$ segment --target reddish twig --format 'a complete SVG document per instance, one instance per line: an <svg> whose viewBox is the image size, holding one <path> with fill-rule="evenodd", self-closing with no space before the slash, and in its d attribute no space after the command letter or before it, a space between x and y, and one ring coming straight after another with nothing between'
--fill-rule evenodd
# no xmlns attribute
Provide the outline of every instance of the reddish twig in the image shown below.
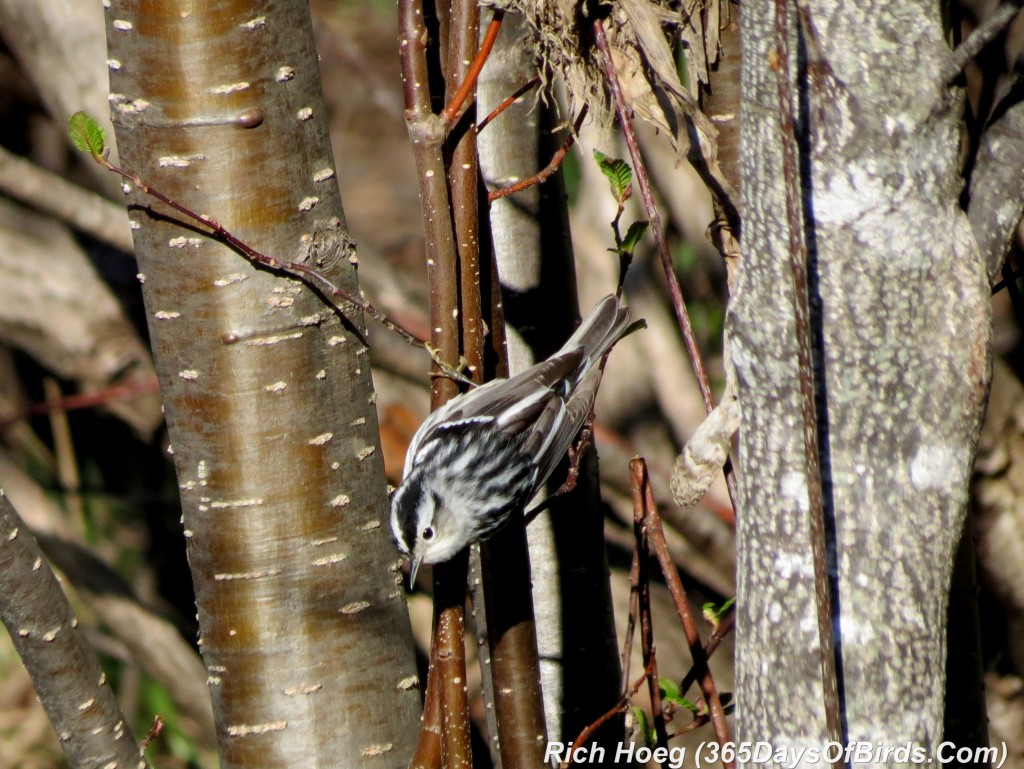
<svg viewBox="0 0 1024 769"><path fill-rule="evenodd" d="M485 117L482 121L477 124L476 130L479 134L489 123L495 119L506 109L541 82L539 75L532 78L508 97Z"/></svg>
<svg viewBox="0 0 1024 769"><path fill-rule="evenodd" d="M315 268L299 262L286 261L265 255L240 239L210 216L198 213L150 186L139 177L110 162L105 156L94 156L96 160L112 172L129 181L145 194L163 203L184 216L209 228L212 235L241 253L252 262L274 271L289 275L315 287L334 303L340 300L352 304L365 312L381 324L398 334L409 343L430 350L429 346L366 300L341 288Z"/></svg>
<svg viewBox="0 0 1024 769"><path fill-rule="evenodd" d="M141 741L140 746L141 750L145 752L154 740L159 737L162 732L165 725L165 721L161 715L156 714L153 719L150 729L145 738Z"/></svg>
<svg viewBox="0 0 1024 769"><path fill-rule="evenodd" d="M610 720L628 709L631 698L636 695L643 683L650 678L652 674L651 670L645 670L644 674L637 678L631 687L618 702L618 703L582 730L573 742L569 755L561 763L559 769L566 769L574 760L576 752L582 748L598 729Z"/></svg>
<svg viewBox="0 0 1024 769"><path fill-rule="evenodd" d="M673 262L659 213L654 201L651 185L632 123L630 112L623 96L602 21L597 19L594 23L595 41L599 51L603 71L630 154L646 213L659 255L672 301L673 307L702 397L706 412L710 414L715 407L715 402L700 350L696 341L680 284L674 270ZM731 463L728 458L723 468L731 501L735 510L737 495Z"/></svg>
<svg viewBox="0 0 1024 769"><path fill-rule="evenodd" d="M733 628L735 621L735 611L731 611L727 617L719 622L703 647L705 658L710 658L717 649L724 638ZM711 720L707 712L695 714L693 721L670 735L671 738L684 734L706 724ZM680 685L680 692L684 694L696 680L699 670L697 664L692 664L690 669L684 677Z"/></svg>
<svg viewBox="0 0 1024 769"><path fill-rule="evenodd" d="M480 548L482 606L489 657L490 693L497 733L491 736L503 769L535 769L544 762L546 728L540 681L540 665L530 580L530 565L524 521L513 521ZM483 281L490 271L482 269L483 259L490 260L490 248L482 253L481 244L490 244L486 216L480 217L481 187L476 130L476 87L479 70L490 51L501 22L501 14L495 15L476 56L480 25L478 0L452 0L450 7L447 80L450 109L461 97L466 101L465 113L446 138L450 159L448 175L458 265L460 301L458 306L463 354L475 382L480 383L495 372L487 370L486 345L489 325L483 314ZM501 367L507 371L506 349L496 350ZM441 280L455 277L440 275Z"/></svg>
<svg viewBox="0 0 1024 769"><path fill-rule="evenodd" d="M705 658L710 658L718 648L721 642L732 629L735 623L735 611L731 611L725 619L721 620L703 647ZM702 672L694 662L680 684L680 691L685 693L697 679L698 673Z"/></svg>
<svg viewBox="0 0 1024 769"><path fill-rule="evenodd" d="M416 748L410 764L410 769L440 769L442 763L441 734L441 722L440 687L430 683L430 675L428 671L428 681L426 689L422 723Z"/></svg>
<svg viewBox="0 0 1024 769"><path fill-rule="evenodd" d="M645 670L650 672L648 679L649 695L658 743L661 746L668 747L668 738L657 673L656 658L650 600L650 586L648 572L650 523L652 519L650 507L654 500L645 496L646 475L641 478L632 473L631 482L631 494L633 506L633 521L637 569L637 590L639 614L641 630L641 649Z"/></svg>
<svg viewBox="0 0 1024 769"><path fill-rule="evenodd" d="M535 184L542 184L558 170L565 156L574 143L576 135L580 129L588 111L588 106L584 105L574 124L573 129L566 141L553 156L549 164L535 175L502 188L488 191L488 201L492 202L525 189Z"/></svg>
<svg viewBox="0 0 1024 769"><path fill-rule="evenodd" d="M580 461L586 450L592 443L592 431L595 415L592 410L586 420L574 445L570 445L568 452L570 462L566 479L558 489L524 514L524 525L531 523L540 513L549 508L555 499L574 490L578 482Z"/></svg>
<svg viewBox="0 0 1024 769"><path fill-rule="evenodd" d="M719 745L724 746L730 742L729 730L713 677L709 667L697 626L691 611L686 591L671 558L647 473L646 464L643 459L637 458L630 462L631 483L642 492L646 512L647 534L661 568L682 624L694 665L698 670L697 676L703 696L709 707L711 719ZM733 766L733 762L723 762L727 769Z"/></svg>
<svg viewBox="0 0 1024 769"><path fill-rule="evenodd" d="M701 392L706 411L710 413L715 404L701 354L696 342L680 285L674 274L671 255L659 213L654 201L652 190L625 99L622 93L616 70L611 56L606 34L601 19L594 22L595 38L606 80L629 150L637 181L645 206L647 216L668 282L674 308Z"/></svg>
<svg viewBox="0 0 1024 769"><path fill-rule="evenodd" d="M412 141L423 206L431 316L431 342L437 353L435 364L459 360L457 261L443 144L449 124L431 110L438 86L430 80L427 62L429 36L424 20L423 0L400 0L398 11L401 43L400 58L404 87L406 124ZM426 696L437 697L438 706L425 713L423 731L437 730L441 765L458 769L472 766L465 665L464 618L467 559L465 551L448 562L434 566L434 629ZM457 394L456 382L435 377L431 386L431 405L435 410ZM433 737L422 735L413 765L434 769Z"/></svg>
<svg viewBox="0 0 1024 769"><path fill-rule="evenodd" d="M639 594L640 586L639 543L635 543L633 553L629 578L630 582L630 600L625 635L621 654L622 686L624 690L628 681L633 643L637 616L639 611Z"/></svg>
<svg viewBox="0 0 1024 769"><path fill-rule="evenodd" d="M444 124L449 128L456 123L468 101L468 97L474 92L479 74L488 58L499 31L505 12L501 10L495 10L492 18L476 56L471 64L461 85L441 114Z"/></svg>
<svg viewBox="0 0 1024 769"><path fill-rule="evenodd" d="M91 392L65 396L42 403L33 404L13 415L0 420L0 434L8 430L11 426L34 416L45 415L57 410L67 411L95 407L119 400L128 400L135 396L145 394L159 389L158 380L154 377L142 382L123 383Z"/></svg>
<svg viewBox="0 0 1024 769"><path fill-rule="evenodd" d="M669 735L670 739L686 734L699 728L707 724L710 720L707 714L695 714L692 721Z"/></svg>
<svg viewBox="0 0 1024 769"><path fill-rule="evenodd" d="M774 40L776 53L770 64L776 78L788 241L788 256L793 288L792 302L794 317L804 456L804 467L808 497L808 518L814 574L814 589L827 740L840 744L843 738L833 626L831 589L827 563L825 509L822 473L820 467L816 389L812 348L813 343L810 308L807 243L805 239L798 154L792 112L788 41L789 37L788 5L791 0L775 0ZM831 764L836 769L844 764L838 759Z"/></svg>

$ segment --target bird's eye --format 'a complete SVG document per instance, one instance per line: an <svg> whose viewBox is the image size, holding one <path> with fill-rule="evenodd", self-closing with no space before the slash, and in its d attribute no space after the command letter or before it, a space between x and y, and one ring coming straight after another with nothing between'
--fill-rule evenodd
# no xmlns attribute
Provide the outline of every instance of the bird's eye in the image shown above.
<svg viewBox="0 0 1024 769"><path fill-rule="evenodd" d="M432 527L426 527L422 533L422 538L427 541L431 540L434 536L434 531Z"/></svg>

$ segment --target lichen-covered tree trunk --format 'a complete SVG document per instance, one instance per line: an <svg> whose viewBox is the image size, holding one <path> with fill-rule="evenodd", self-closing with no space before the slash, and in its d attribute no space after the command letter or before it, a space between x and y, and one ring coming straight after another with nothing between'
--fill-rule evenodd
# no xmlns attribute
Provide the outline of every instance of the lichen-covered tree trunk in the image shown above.
<svg viewBox="0 0 1024 769"><path fill-rule="evenodd" d="M128 197L147 312L183 502L185 534L197 598L202 646L216 713L223 766L407 766L418 730L419 695L398 559L380 522L387 505L369 365L360 316L349 308L343 319L303 284L255 267L183 217L133 190ZM348 241L330 145L307 4L301 0L200 4L114 0L107 11L112 110L123 165L181 203L214 218L254 248L283 260L310 258L337 283L355 292L354 250Z"/></svg>
<svg viewBox="0 0 1024 769"><path fill-rule="evenodd" d="M800 155L811 279L811 305L821 329L818 347L824 365L817 379L826 509L834 518L838 589L836 636L839 641L845 728L850 741L865 740L890 746L917 743L932 757L942 734L946 606L953 555L964 519L968 480L988 383L989 283L966 216L959 207L958 133L962 101L939 73L949 57L938 4L918 0L895 3L802 3L790 13L790 72L798 73L798 55L808 63L805 78L793 77L793 110L800 131L811 124ZM743 414L738 464L740 477L737 681L738 740L767 740L777 747L822 747L825 732L801 425L791 273L788 262L778 91L775 78L774 4L754 3L743 8L742 265L730 312L731 354L738 376Z"/></svg>

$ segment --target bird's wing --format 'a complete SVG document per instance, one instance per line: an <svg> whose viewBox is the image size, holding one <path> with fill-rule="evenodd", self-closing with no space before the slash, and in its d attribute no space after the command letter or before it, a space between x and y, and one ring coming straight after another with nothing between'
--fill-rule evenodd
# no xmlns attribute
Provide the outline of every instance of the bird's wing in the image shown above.
<svg viewBox="0 0 1024 769"><path fill-rule="evenodd" d="M544 445L539 446L534 460L538 466L537 485L541 484L548 479L567 452L575 437L586 420L594 404L602 373L599 367L593 367L585 374L566 402L559 401L560 408L558 413L547 428Z"/></svg>
<svg viewBox="0 0 1024 769"><path fill-rule="evenodd" d="M533 366L513 378L494 380L452 399L429 415L412 438L405 465L405 474L409 473L412 467L419 459L419 451L443 431L474 423L494 423L496 429L515 434L524 424L536 419L551 398L567 397L567 393L559 393L551 387L561 380L572 376L583 360L582 350L574 350L556 356Z"/></svg>
<svg viewBox="0 0 1024 769"><path fill-rule="evenodd" d="M525 439L534 457L543 457L542 479L548 475L564 453L590 411L601 373L594 376L592 367L609 348L630 329L628 325L629 312L610 294L595 306L560 351L509 379L495 380L454 398L428 416L412 438L406 460L405 473L409 473L424 446L444 431L468 425L493 423L496 428L513 436L529 429L533 434Z"/></svg>

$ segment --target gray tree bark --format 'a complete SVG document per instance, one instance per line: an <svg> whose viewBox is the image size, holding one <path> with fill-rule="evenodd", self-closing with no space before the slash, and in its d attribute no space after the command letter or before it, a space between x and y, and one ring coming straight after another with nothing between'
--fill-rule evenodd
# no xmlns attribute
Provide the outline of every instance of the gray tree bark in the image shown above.
<svg viewBox="0 0 1024 769"><path fill-rule="evenodd" d="M387 503L363 322L351 309L341 318L305 285L254 267L181 216L132 190L128 198L149 323L183 502L185 532L197 599L203 654L209 673L223 766L407 766L418 733L419 696L399 561L381 523ZM357 293L353 246L347 237L330 145L308 10L304 0L279 0L189 9L178 2L113 2L107 13L112 111L124 165L179 202L211 216L262 252L287 260L309 259L338 284Z"/></svg>
<svg viewBox="0 0 1024 769"><path fill-rule="evenodd" d="M892 746L915 743L933 755L942 734L947 600L953 555L964 519L968 481L989 379L990 290L984 261L958 200L963 185L957 159L962 100L939 76L949 56L937 3L916 1L896 3L801 3L801 31L790 25L791 72L798 72L798 53L810 61L806 80L793 82L793 114L813 128L801 154L804 212L810 257L812 313L820 323L818 393L826 511L835 521L836 607L845 736ZM739 453L737 740L770 740L775 747L822 747L825 735L802 442L792 289L788 261L778 96L773 68L773 5L755 2L743 8L743 256L728 325L743 412Z"/></svg>
<svg viewBox="0 0 1024 769"><path fill-rule="evenodd" d="M94 651L88 643L50 567L44 560L35 538L22 521L4 493L0 488L0 620L6 627L16 651L28 670L39 698L57 734L72 769L117 766L145 769L149 766L125 719Z"/></svg>

